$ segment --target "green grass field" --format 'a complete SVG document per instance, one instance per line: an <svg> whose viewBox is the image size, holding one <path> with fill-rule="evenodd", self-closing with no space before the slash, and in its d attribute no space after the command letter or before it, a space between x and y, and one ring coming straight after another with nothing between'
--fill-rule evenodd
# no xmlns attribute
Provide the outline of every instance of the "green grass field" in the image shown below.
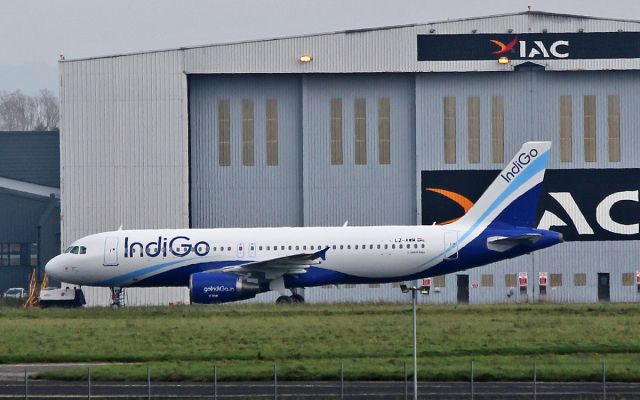
<svg viewBox="0 0 640 400"><path fill-rule="evenodd" d="M92 378L100 380L146 379L146 368L150 367L155 380L211 380L213 365L217 365L219 380L249 380L270 379L276 363L279 379L306 380L335 379L339 376L340 362L344 362L345 379L399 380L404 378L403 362L407 361L411 374L411 305L361 304L287 306L263 305L198 306L117 309L101 308L70 310L0 308L0 363L37 362L111 362L120 364L92 368ZM529 380L536 361L540 380L601 380L602 361L607 362L607 380L640 381L640 305L632 305L419 306L418 313L419 376L421 380L468 380L471 360L474 360L475 380ZM85 379L86 368L70 368L40 375L44 378Z"/></svg>

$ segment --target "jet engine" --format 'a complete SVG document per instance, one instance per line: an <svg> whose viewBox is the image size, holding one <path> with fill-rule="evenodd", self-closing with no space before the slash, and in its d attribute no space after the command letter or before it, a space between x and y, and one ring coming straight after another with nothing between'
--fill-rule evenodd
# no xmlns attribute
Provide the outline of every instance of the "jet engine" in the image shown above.
<svg viewBox="0 0 640 400"><path fill-rule="evenodd" d="M215 303L223 303L253 298L259 293L266 291L258 282L251 282L245 278L230 273L208 272L193 273L190 278L190 298L192 303L208 304Z"/></svg>

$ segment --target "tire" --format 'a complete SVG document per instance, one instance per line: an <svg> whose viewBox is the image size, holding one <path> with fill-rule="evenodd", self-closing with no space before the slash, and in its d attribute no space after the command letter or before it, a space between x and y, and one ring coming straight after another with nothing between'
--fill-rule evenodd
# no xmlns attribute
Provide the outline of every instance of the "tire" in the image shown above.
<svg viewBox="0 0 640 400"><path fill-rule="evenodd" d="M279 296L276 300L275 304L291 304L293 300L288 296Z"/></svg>
<svg viewBox="0 0 640 400"><path fill-rule="evenodd" d="M294 294L290 296L290 300L291 299L293 303L299 304L303 304L305 301L304 297L298 294Z"/></svg>

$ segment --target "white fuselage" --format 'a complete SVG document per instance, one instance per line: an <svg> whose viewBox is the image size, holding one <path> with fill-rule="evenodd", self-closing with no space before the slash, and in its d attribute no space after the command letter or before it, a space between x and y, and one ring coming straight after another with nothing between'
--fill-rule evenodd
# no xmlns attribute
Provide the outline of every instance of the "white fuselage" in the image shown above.
<svg viewBox="0 0 640 400"><path fill-rule="evenodd" d="M198 264L208 264L212 270L231 263L240 264L273 259L303 253L310 254L328 247L325 261L318 261L318 267L356 277L382 280L417 274L440 262L446 257L445 228L441 226L378 226L374 227L327 227L271 228L197 229L167 230L124 230L91 235L77 241L70 246L85 247L85 254L65 252L47 264L47 271L58 279L74 284L104 286L134 286L152 276ZM172 286L169 281L164 286ZM184 282L175 285L182 286Z"/></svg>

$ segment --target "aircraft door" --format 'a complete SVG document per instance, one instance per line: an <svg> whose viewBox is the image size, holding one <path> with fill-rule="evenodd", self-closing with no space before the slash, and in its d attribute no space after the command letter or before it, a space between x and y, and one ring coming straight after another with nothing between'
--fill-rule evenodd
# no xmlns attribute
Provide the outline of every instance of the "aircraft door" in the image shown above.
<svg viewBox="0 0 640 400"><path fill-rule="evenodd" d="M448 254L445 254L444 259L447 260L454 260L458 258L458 231L446 230L444 232L444 250Z"/></svg>
<svg viewBox="0 0 640 400"><path fill-rule="evenodd" d="M104 254L103 265L106 266L118 266L118 250L117 252L119 239L118 237L107 237L105 240Z"/></svg>

